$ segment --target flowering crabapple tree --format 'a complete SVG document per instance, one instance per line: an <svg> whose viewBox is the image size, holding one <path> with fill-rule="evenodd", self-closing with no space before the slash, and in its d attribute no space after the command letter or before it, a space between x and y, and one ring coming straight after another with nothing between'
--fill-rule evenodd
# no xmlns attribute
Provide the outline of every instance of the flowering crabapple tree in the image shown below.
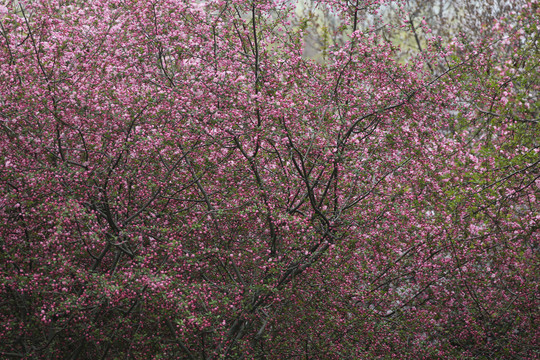
<svg viewBox="0 0 540 360"><path fill-rule="evenodd" d="M311 60L303 54L306 29L295 16L295 3L264 0L212 0L205 2L174 0L9 0L0 7L0 251L2 275L0 293L0 354L7 359L214 359L503 358L532 359L538 356L538 249L540 213L538 102L538 4L532 0L520 12L500 18L489 35L473 43L455 39L442 49L434 39L424 51L447 67L431 72L424 55L399 63L400 50L361 23L388 0L322 1L317 4L339 19L342 42L329 43L324 61Z"/></svg>

